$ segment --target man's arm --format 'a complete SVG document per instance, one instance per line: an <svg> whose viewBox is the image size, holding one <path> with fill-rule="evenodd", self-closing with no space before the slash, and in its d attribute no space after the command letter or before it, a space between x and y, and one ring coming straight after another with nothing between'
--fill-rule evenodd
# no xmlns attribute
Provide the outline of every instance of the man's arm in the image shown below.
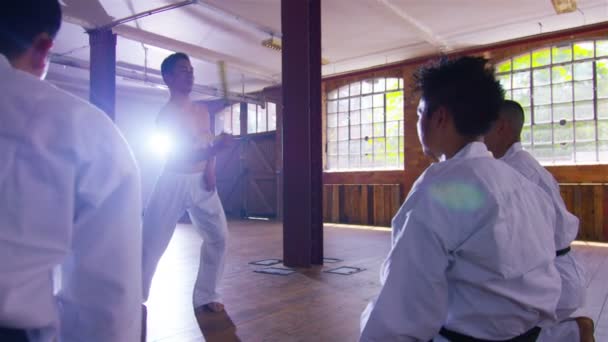
<svg viewBox="0 0 608 342"><path fill-rule="evenodd" d="M124 140L108 122L105 127L96 127L105 134L91 138L85 151L91 154L78 170L76 205L72 243L72 251L62 268L62 289L58 295L60 304L62 341L119 342L139 341L141 333L141 317L142 285L141 281L142 249L141 215L142 209L139 171Z"/></svg>
<svg viewBox="0 0 608 342"><path fill-rule="evenodd" d="M446 273L448 265L448 254L441 240L429 226L428 220L422 220L418 216L425 213L411 212L406 220L388 257L383 264L381 279L383 286L377 299L369 304L361 317L361 341L427 341L432 339L438 332L446 318L448 295ZM417 207L412 210L421 210L424 208Z"/></svg>

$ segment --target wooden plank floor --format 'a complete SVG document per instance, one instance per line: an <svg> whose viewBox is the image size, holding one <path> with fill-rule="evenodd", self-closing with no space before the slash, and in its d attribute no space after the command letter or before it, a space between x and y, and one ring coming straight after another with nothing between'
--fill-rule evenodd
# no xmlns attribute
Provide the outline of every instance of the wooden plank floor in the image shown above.
<svg viewBox="0 0 608 342"><path fill-rule="evenodd" d="M325 231L325 256L345 260L338 263L327 263L322 267L301 270L285 277L252 272L263 267L248 264L257 260L282 257L282 228L280 223L257 221L231 221L229 225L230 235L226 268L222 288L227 311L226 315L193 312L191 301L192 289L197 270L200 238L190 225L180 225L159 265L148 304L148 342L236 341L355 341L358 336L360 314L367 303L379 290L378 272L382 261L389 249L390 233L386 231L343 228L327 225ZM580 312L593 318L597 323L596 341L608 341L608 247L577 244L574 249L589 270L588 303ZM352 266L364 268L363 272L348 276L326 273L322 271L339 266Z"/></svg>

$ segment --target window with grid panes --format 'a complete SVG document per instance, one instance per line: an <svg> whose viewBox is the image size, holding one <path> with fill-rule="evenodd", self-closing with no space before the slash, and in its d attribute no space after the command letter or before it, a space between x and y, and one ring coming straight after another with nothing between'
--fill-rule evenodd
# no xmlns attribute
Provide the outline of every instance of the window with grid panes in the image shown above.
<svg viewBox="0 0 608 342"><path fill-rule="evenodd" d="M276 104L271 102L267 102L264 107L254 104L248 104L247 119L247 133L249 134L267 132L276 130Z"/></svg>
<svg viewBox="0 0 608 342"><path fill-rule="evenodd" d="M228 133L234 135L240 135L240 103L236 103L232 105L227 107L226 107L221 111L215 114L215 123L214 125L215 135L219 135L223 132Z"/></svg>
<svg viewBox="0 0 608 342"><path fill-rule="evenodd" d="M608 163L608 39L599 39L564 43L528 52L499 63L496 67L497 75L506 92L506 98L519 102L525 110L525 122L521 137L523 147L534 155L542 164L549 165Z"/></svg>
<svg viewBox="0 0 608 342"><path fill-rule="evenodd" d="M328 92L326 106L326 137L327 171L388 170L399 170L404 169L404 105L403 78L386 77L369 79L352 83Z"/></svg>

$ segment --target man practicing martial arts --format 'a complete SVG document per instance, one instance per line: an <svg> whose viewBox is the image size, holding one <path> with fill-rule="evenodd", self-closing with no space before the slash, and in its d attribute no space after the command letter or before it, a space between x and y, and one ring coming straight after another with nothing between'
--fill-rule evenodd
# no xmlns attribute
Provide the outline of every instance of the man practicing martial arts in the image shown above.
<svg viewBox="0 0 608 342"><path fill-rule="evenodd" d="M417 81L421 94L418 110L418 133L424 152L438 161L426 169L416 182L392 223L393 235L392 248L382 267L381 276L382 287L377 298L370 303L362 315L361 341L535 341L541 327L555 322L555 310L561 291L560 275L554 265L555 247L553 240L554 210L546 194L506 164L494 159L483 143L483 136L497 118L503 99L503 91L484 58L466 57L454 60L445 60L420 70Z"/></svg>
<svg viewBox="0 0 608 342"><path fill-rule="evenodd" d="M224 310L218 291L218 285L223 274L227 234L227 223L223 208L215 188L216 182L214 154L220 144L213 146L213 135L211 134L209 113L205 105L194 103L190 98L194 80L193 69L188 56L182 53L175 53L164 60L161 66L162 76L170 91L170 99L157 117L157 126L173 138L173 145L162 173L158 180L144 213L143 236L143 274L144 300L148 299L152 280L156 267L170 240L180 217L187 211L191 220L201 235L203 240L200 252L200 264L193 294L193 304L195 309L204 309L214 312L220 312Z"/></svg>
<svg viewBox="0 0 608 342"><path fill-rule="evenodd" d="M524 122L524 112L522 108L516 101L506 100L500 112L499 118L493 125L491 130L485 137L486 144L495 157L500 159L518 171L532 182L540 187L551 199L556 215L556 222L554 238L556 249L556 255L555 264L561 276L562 292L557 308L557 317L560 322L554 326L543 329L538 341L561 341L586 342L593 341L593 323L591 319L586 317L571 318L572 313L584 305L586 288L585 270L570 251L570 244L576 238L579 227L579 219L568 211L560 193L559 186L553 176L529 153L522 148L520 137Z"/></svg>

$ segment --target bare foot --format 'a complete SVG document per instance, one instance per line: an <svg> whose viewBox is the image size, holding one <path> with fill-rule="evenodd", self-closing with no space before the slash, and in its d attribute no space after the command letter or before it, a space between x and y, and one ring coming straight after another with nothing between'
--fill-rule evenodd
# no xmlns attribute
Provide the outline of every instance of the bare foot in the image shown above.
<svg viewBox="0 0 608 342"><path fill-rule="evenodd" d="M595 342L594 335L594 323L592 319L588 317L576 317L575 320L579 328L580 340L582 342Z"/></svg>
<svg viewBox="0 0 608 342"><path fill-rule="evenodd" d="M215 302L212 302L202 305L202 307L205 311L215 313L219 313L224 311L224 305L221 303Z"/></svg>

